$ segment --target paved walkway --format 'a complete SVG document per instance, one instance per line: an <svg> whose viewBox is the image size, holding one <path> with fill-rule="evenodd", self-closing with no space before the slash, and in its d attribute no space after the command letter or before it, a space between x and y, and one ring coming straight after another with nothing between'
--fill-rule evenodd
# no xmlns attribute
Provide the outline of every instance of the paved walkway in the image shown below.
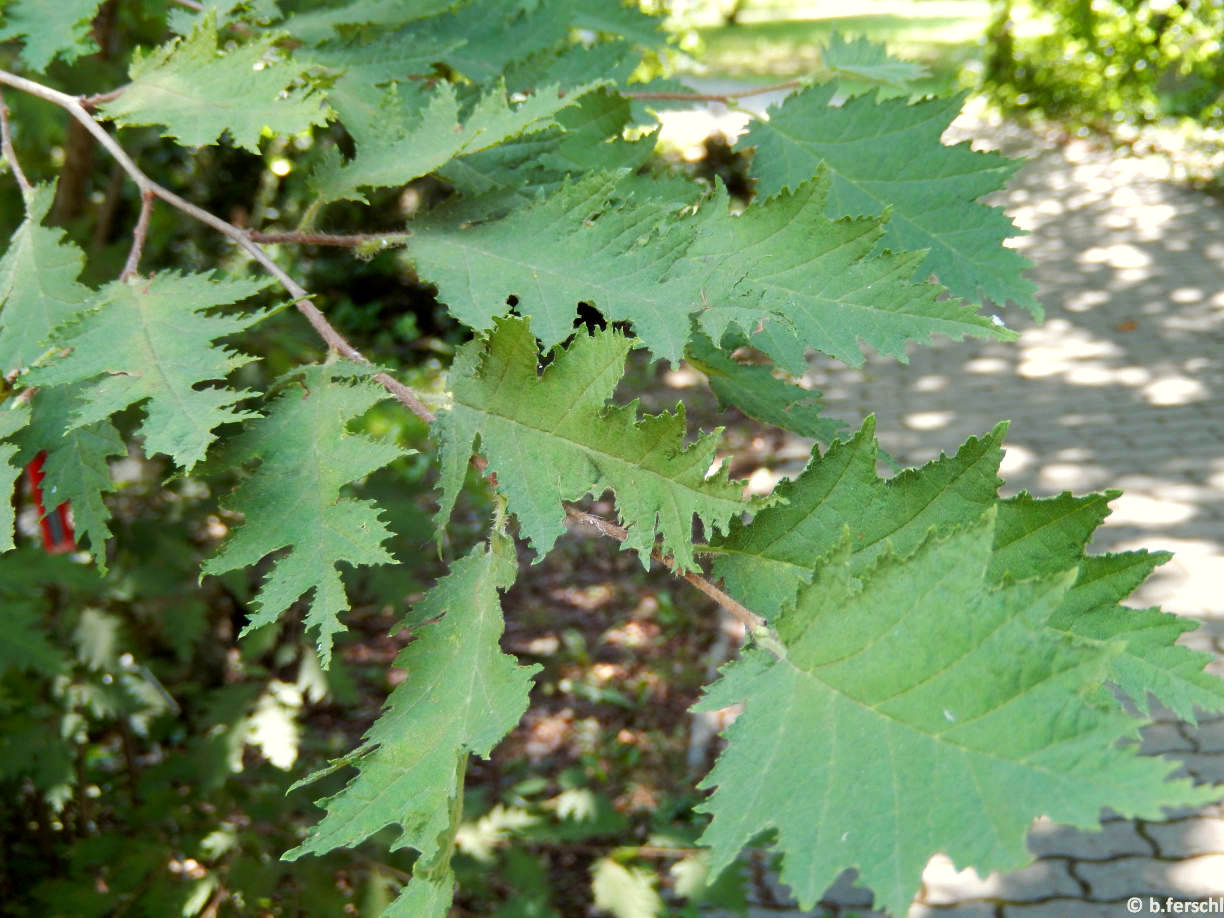
<svg viewBox="0 0 1224 918"><path fill-rule="evenodd" d="M1014 343L944 342L933 348L912 347L910 365L872 359L859 371L816 358L808 380L826 395L829 413L857 424L866 410L875 410L881 445L906 466L922 463L1009 418L1004 493L1026 489L1039 496L1117 487L1125 490L1090 550L1167 549L1177 553L1132 599L1206 621L1182 642L1217 653L1216 671L1224 675L1224 295L1224 206L1167 182L1168 166L1160 160L1119 159L1083 143L1047 144L1020 129L963 116L944 139L974 138L1030 160L999 200L1030 235L1018 240L1034 269L1048 317L1039 325L1014 308L1003 315L1022 337ZM1099 835L1038 824L1029 838L1037 863L1018 873L980 878L937 857L926 867L923 890L908 917L1090 918L1164 912L1224 914L1224 803L1157 823L1111 819ZM1224 716L1192 726L1162 717L1148 732L1145 752L1170 754L1200 781L1224 782ZM870 916L870 896L842 880L815 914ZM801 913L759 906L753 918ZM1126 907L1132 896L1141 897L1138 913Z"/></svg>

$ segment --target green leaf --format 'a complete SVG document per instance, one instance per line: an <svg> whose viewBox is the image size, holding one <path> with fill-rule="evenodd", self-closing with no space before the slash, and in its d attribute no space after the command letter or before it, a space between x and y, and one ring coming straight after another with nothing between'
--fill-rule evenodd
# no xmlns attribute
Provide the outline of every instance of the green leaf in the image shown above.
<svg viewBox="0 0 1224 918"><path fill-rule="evenodd" d="M770 354L782 367L797 375L806 370L805 349L814 348L856 367L863 363L861 341L906 363L905 344L910 341L929 343L934 332L958 341L966 335L1009 338L1015 336L955 299L939 299L942 289L933 283L911 283L920 255L882 253L870 257L891 225L873 217L831 220L825 215L830 186L829 170L819 165L811 179L747 208L741 217L730 216L724 192L716 196L708 219L701 220L701 234L686 256L686 268L702 280L703 308L697 316L699 326L717 342L733 322L749 335L751 344Z"/></svg>
<svg viewBox="0 0 1224 918"><path fill-rule="evenodd" d="M830 36L829 43L821 52L823 65L840 77L885 84L908 91L910 82L922 79L929 75L928 71L920 65L891 57L883 44L874 42L863 36L848 42L838 31Z"/></svg>
<svg viewBox="0 0 1224 918"><path fill-rule="evenodd" d="M17 445L8 440L28 424L30 417L29 404L23 402L14 406L6 406L0 413L0 470L3 476L3 490L6 495L11 495L23 471L24 464L13 461L19 451ZM6 498L0 505L0 553L15 548L14 535L14 528L16 520L14 505L11 498Z"/></svg>
<svg viewBox="0 0 1224 918"><path fill-rule="evenodd" d="M690 334L687 314L700 306L699 285L690 278L687 296L663 287L662 280L694 239L695 227L678 222L661 235L654 232L665 212L653 201L643 202L621 193L619 174L594 174L568 185L557 193L498 222L472 225L455 222L422 225L410 252L420 274L438 285L439 295L454 316L475 329L487 329L512 295L520 312L531 316L533 328L547 349L570 336L579 301L593 304L609 320L633 320L635 332L653 352L671 360L679 359Z"/></svg>
<svg viewBox="0 0 1224 918"><path fill-rule="evenodd" d="M225 504L246 517L219 552L201 567L204 574L219 574L254 564L273 552L290 549L276 561L253 601L257 609L243 633L272 621L306 593L312 592L305 615L306 626L317 633L318 652L325 668L330 665L333 635L343 629L338 615L350 605L336 565L341 563L360 565L392 563L396 560L381 544L393 535L379 519L380 510L373 502L340 496L344 487L405 454L397 445L350 432L350 423L388 395L381 387L367 379L352 380L369 372L354 365L309 366L285 379L286 389L269 406L267 416L253 423L233 444L232 462L258 458L260 465L234 492Z"/></svg>
<svg viewBox="0 0 1224 918"><path fill-rule="evenodd" d="M726 529L729 520L751 507L738 483L730 481L725 464L710 477L719 433L708 433L686 448L684 411L638 418L638 405L607 406L633 343L615 330L589 336L580 333L568 348L554 351L552 363L538 377L536 340L526 319L498 319L487 341L473 341L460 350L450 373L453 404L436 422L442 467L441 523L449 516L476 438L526 538L542 558L565 528L564 502L612 489L629 535L624 547L638 550L646 564L659 535L659 550L684 570L693 568L692 529L694 514L711 528Z"/></svg>
<svg viewBox="0 0 1224 918"><path fill-rule="evenodd" d="M109 524L111 514L103 499L103 494L115 490L108 461L128 456L127 446L111 422L105 419L81 426L74 426L73 415L80 409L82 393L89 384L79 384L47 387L38 391L32 400L33 412L31 423L13 439L21 448L20 462L28 463L45 450L43 493L45 507L50 513L64 503L70 503L75 539L78 546L87 544L101 572L106 573L106 544L111 534Z"/></svg>
<svg viewBox="0 0 1224 918"><path fill-rule="evenodd" d="M17 670L51 676L61 673L67 664L64 654L50 639L46 632L47 615L41 605L31 601L31 597L7 596L5 600L4 619L4 640L0 642L0 676L9 670Z"/></svg>
<svg viewBox="0 0 1224 918"><path fill-rule="evenodd" d="M280 18L281 13L275 0L200 0L201 10L178 8L170 10L166 20L170 30L182 35L190 33L202 19L212 14L218 27L239 22L256 22L264 24Z"/></svg>
<svg viewBox="0 0 1224 918"><path fill-rule="evenodd" d="M31 69L41 72L57 57L70 63L85 54L90 54L98 50L92 36L90 26L103 0L58 0L49 4L42 0L12 0L0 14L0 40L23 38L21 58Z"/></svg>
<svg viewBox="0 0 1224 918"><path fill-rule="evenodd" d="M216 18L212 13L203 17L188 37L174 40L147 55L135 54L130 70L131 82L118 97L100 106L100 113L122 125L163 125L163 133L188 147L215 144L225 132L236 145L256 153L262 131L291 135L327 122L328 113L319 96L302 86L292 87L305 67L281 60L274 50L276 36L270 34L226 53L218 53Z"/></svg>
<svg viewBox="0 0 1224 918"><path fill-rule="evenodd" d="M1158 565L1172 558L1169 553L1139 551L1086 557L1080 566L1078 579L1050 620L1050 627L1084 639L1107 642L1125 640L1125 651L1111 659L1109 680L1129 696L1140 714L1150 713L1149 694L1183 720L1197 723L1196 707L1208 712L1224 712L1224 680L1203 671L1214 656L1176 645L1179 635L1195 629L1197 622L1155 609L1136 609L1119 605Z"/></svg>
<svg viewBox="0 0 1224 918"><path fill-rule="evenodd" d="M398 186L435 170L457 156L486 149L526 131L537 130L555 124L555 114L601 84L598 79L564 93L557 85L544 87L521 102L510 102L503 84L485 91L468 111L462 111L454 85L444 82L427 95L418 90L406 90L402 101L397 86L380 92L347 79L341 81L329 98L357 146L356 156L347 164L332 156L311 177L312 188L325 202L343 199L364 201L359 188Z"/></svg>
<svg viewBox="0 0 1224 918"><path fill-rule="evenodd" d="M342 5L297 14L287 21L286 27L293 35L307 42L318 43L332 37L343 26L371 25L387 29L426 19L464 4L465 0L357 0Z"/></svg>
<svg viewBox="0 0 1224 918"><path fill-rule="evenodd" d="M696 335L685 354L687 362L705 375L722 408L733 405L747 416L792 432L802 437L813 438L823 443L831 443L841 429L846 426L845 422L823 417L820 393L775 377L769 365L742 363L716 346L705 335Z"/></svg>
<svg viewBox="0 0 1224 918"><path fill-rule="evenodd" d="M730 215L727 194L720 188L695 216L677 216L642 183L623 183L621 174L593 174L498 222L469 224L466 220L423 221L410 252L421 275L438 284L439 295L458 319L483 330L512 295L547 347L570 335L578 302L592 303L609 320L632 321L634 331L656 356L678 361L692 333L689 315L695 314L703 331L716 341L734 325L750 335L750 341L795 374L803 372L805 348L813 347L854 365L862 364L861 339L885 354L904 359L907 340L930 341L930 334L1015 337L954 299L938 300L939 286L910 283L919 256L868 255L881 237L880 221L873 218L833 221L824 216L828 180L823 171L795 192L755 203L740 217Z"/></svg>
<svg viewBox="0 0 1224 918"><path fill-rule="evenodd" d="M188 470L204 456L218 425L251 416L230 406L250 393L221 387L195 388L200 382L221 380L229 372L253 359L211 344L218 339L242 330L262 318L262 314L205 314L203 310L240 301L267 287L269 282L233 278L217 279L205 274L181 275L167 273L112 282L99 292L92 305L98 307L56 335L55 345L72 349L66 356L31 371L26 378L31 385L44 386L87 382L82 391L82 403L70 421L71 429L92 424L137 403L144 402L146 416L141 428L147 454L164 453Z"/></svg>
<svg viewBox="0 0 1224 918"><path fill-rule="evenodd" d="M933 274L954 294L976 303L984 296L1000 304L1012 299L1040 319L1041 307L1034 297L1035 285L1021 276L1030 264L1021 254L1001 244L1018 232L1000 208L978 203L981 197L1001 188L1019 165L997 154L972 152L967 142L947 147L938 139L961 109L964 94L909 103L904 98L878 102L874 93L849 99L841 106L830 105L837 86L830 84L799 91L769 110L769 121L757 121L738 142L735 149L756 148L750 171L758 180L758 195L768 197L785 188L797 189L824 165L834 177L827 212L830 217L892 214L879 246L894 251L928 251L916 268L919 278Z"/></svg>
<svg viewBox="0 0 1224 918"><path fill-rule="evenodd" d="M1006 575L1019 581L1053 569L1052 565L1068 567L1079 562L1083 555L1083 546L1109 513L1108 502L1119 496L1121 491L1113 490L1078 498L1067 492L1055 498L1037 499L1025 492L1000 503L994 550L988 575L992 582L1001 581Z"/></svg>
<svg viewBox="0 0 1224 918"><path fill-rule="evenodd" d="M521 667L498 646L504 627L499 594L513 583L518 568L512 542L495 533L489 546L479 546L460 559L414 611L413 619L424 622L414 642L402 651L394 664L406 670L408 678L392 691L386 707L357 750L307 781L346 765L356 766L358 773L338 794L319 802L328 812L303 843L283 856L288 860L357 844L388 826L400 826L390 850L411 847L419 851L417 875L427 870L433 880L415 891L416 879L393 907L392 914L444 915L442 884L460 814L458 805L467 754L485 756L518 721L527 707L531 680L539 666ZM423 898L432 910L413 913L406 904Z"/></svg>
<svg viewBox="0 0 1224 918"><path fill-rule="evenodd" d="M734 595L758 613L773 618L792 602L798 590L811 580L822 561L838 548L848 525L855 571L890 550L903 556L915 550L933 528L943 535L973 520L995 504L1005 424L998 425L987 437L968 439L954 457L941 457L918 469L909 469L888 480L879 477L876 470L879 454L874 435L874 417L867 418L853 439L835 442L822 458L815 456L797 480L784 482L774 491L779 503L758 513L749 526L734 522L728 536L710 540L715 554L714 570ZM1062 570L1075 565L1075 556L1053 569Z"/></svg>
<svg viewBox="0 0 1224 918"><path fill-rule="evenodd" d="M1100 686L1122 645L1069 640L1046 626L1077 577L1074 570L994 586L988 580L996 513L992 507L980 520L944 538L931 537L909 557L887 553L854 575L849 560L853 533L776 624L786 655L781 660L757 649L727 668L699 708L709 710L744 700L744 712L727 731L727 748L702 786L717 788L702 808L714 816L701 841L713 849L713 870L722 869L757 833L774 828L783 860L781 875L803 908L810 908L844 869L854 867L881 909L902 915L919 887L921 872L931 854L942 850L959 866L972 866L981 874L1016 869L1029 861L1024 839L1033 819L1044 814L1057 823L1095 829L1106 805L1129 817L1162 818L1161 807L1210 803L1219 789L1166 780L1174 765L1117 743L1138 738L1138 726Z"/></svg>
<svg viewBox="0 0 1224 918"><path fill-rule="evenodd" d="M0 265L0 367L4 374L33 365L47 350L47 340L53 330L84 309L93 292L76 281L84 266L84 254L69 240L61 229L42 225L55 198L55 184L35 186L26 201L27 217L13 235Z"/></svg>

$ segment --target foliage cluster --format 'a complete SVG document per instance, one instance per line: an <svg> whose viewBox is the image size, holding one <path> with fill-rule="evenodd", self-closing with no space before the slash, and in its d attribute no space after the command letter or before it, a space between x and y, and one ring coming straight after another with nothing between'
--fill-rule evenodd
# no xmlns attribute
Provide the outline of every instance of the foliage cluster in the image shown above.
<svg viewBox="0 0 1224 918"><path fill-rule="evenodd" d="M1084 553L1115 494L998 497L1005 423L924 467L881 478L872 419L847 436L800 381L809 349L859 366L867 349L898 359L933 336L1014 338L988 300L1041 314L1008 218L979 199L1003 186L1018 164L940 141L963 98L884 98L865 83L905 90L914 71L867 42L832 41L825 58L850 84L805 82L736 141L756 196L735 202L724 185L665 167L655 156L657 109L702 98L657 74L670 49L655 16L601 0L180 0L172 5L10 0L0 9L0 139L12 183L1 203L12 232L0 265L0 448L12 493L0 535L0 588L8 612L0 659L2 906L11 915L556 915L694 915L709 904L744 910L747 860L767 859L806 908L847 868L893 914L904 911L933 852L984 872L1020 867L1033 818L1097 827L1102 807L1145 818L1218 797L1135 750L1153 696L1185 717L1224 709L1224 684L1174 640L1193 623L1120 604L1165 556ZM697 711L742 710L701 782L638 802L614 781L643 758L679 771L683 715L650 734L633 723L669 686L687 707L708 677L686 637L710 602L655 592L602 635L649 658L651 632L691 657L629 672L628 655L579 680L556 659L589 659L590 640L554 605L511 598L524 567L555 564L585 584L563 535L572 527L622 542L625 559L695 585L745 629L745 647L702 691ZM633 394L627 367L684 363L701 371L722 410L828 446L770 495L751 499L726 462L727 442L698 399L650 414ZM79 551L52 557L37 545L38 516L70 505ZM548 706L558 691L583 695L589 718ZM45 478L35 499L22 472L41 456ZM569 759L547 735L579 733ZM620 763L600 725L619 724Z"/></svg>
<svg viewBox="0 0 1224 918"><path fill-rule="evenodd" d="M994 17L989 28L984 85L1005 108L1014 111L1031 111L1109 131L1123 123L1144 124L1170 118L1187 118L1216 127L1224 116L1224 55L1220 46L1224 28L1224 9L1218 3L1195 0L1033 0L996 0Z"/></svg>

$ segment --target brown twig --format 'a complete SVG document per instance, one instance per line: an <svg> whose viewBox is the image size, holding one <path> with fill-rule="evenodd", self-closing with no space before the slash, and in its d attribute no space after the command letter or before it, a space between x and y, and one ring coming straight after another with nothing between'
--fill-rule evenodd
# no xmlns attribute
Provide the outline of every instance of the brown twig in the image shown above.
<svg viewBox="0 0 1224 918"><path fill-rule="evenodd" d="M413 234L409 231L398 231L381 234L373 233L351 234L337 234L310 232L268 232L248 231L247 236L255 242L269 244L285 243L324 246L347 247L357 247L371 243L383 243L389 245L399 243Z"/></svg>
<svg viewBox="0 0 1224 918"><path fill-rule="evenodd" d="M83 107L87 109L91 109L119 97L128 87L125 85L104 93L95 94L79 100Z"/></svg>
<svg viewBox="0 0 1224 918"><path fill-rule="evenodd" d="M120 276L120 280L124 280L137 273L140 259L147 236L149 222L155 199L153 193L145 191L141 196L141 207L137 223L133 231L133 241L131 249Z"/></svg>
<svg viewBox="0 0 1224 918"><path fill-rule="evenodd" d="M202 3L197 2L197 0L172 0L177 4L195 12L202 12L205 8Z"/></svg>
<svg viewBox="0 0 1224 918"><path fill-rule="evenodd" d="M751 631L766 625L765 619L750 610L724 591L699 574L690 571L678 572L674 560L663 557L657 549L651 553L653 558L714 600ZM594 529L603 535L624 543L628 538L628 531L616 523L566 504L566 511L568 518Z"/></svg>
<svg viewBox="0 0 1224 918"><path fill-rule="evenodd" d="M319 309L310 302L309 293L283 269L243 230L182 198L150 178L137 166L119 144L86 110L81 99L0 69L0 82L61 107L86 128L125 170L143 194L154 196L229 238L244 249L294 297L295 306L332 350L349 359L364 363L370 362L330 324ZM427 422L432 422L434 416L411 389L383 372L373 377L415 414Z"/></svg>
<svg viewBox="0 0 1224 918"><path fill-rule="evenodd" d="M792 79L768 86L753 89L721 94L672 92L622 92L625 98L646 101L673 101L716 102L729 103L735 100L776 91L797 88L804 84L802 80Z"/></svg>
<svg viewBox="0 0 1224 918"><path fill-rule="evenodd" d="M17 159L12 143L11 129L8 118L9 110L2 94L0 94L0 147L24 196L28 196L32 190L32 186L22 169Z"/></svg>

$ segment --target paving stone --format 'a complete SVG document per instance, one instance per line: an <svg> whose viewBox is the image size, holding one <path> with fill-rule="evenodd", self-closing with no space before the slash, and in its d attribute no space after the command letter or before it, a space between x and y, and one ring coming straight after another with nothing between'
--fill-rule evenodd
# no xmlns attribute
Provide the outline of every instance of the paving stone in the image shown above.
<svg viewBox="0 0 1224 918"><path fill-rule="evenodd" d="M1137 855L1153 855L1152 845L1138 833L1134 822L1119 819L1104 822L1101 832L1086 832L1071 827L1056 825L1046 821L1039 822L1028 835L1028 849L1037 857L1060 855L1086 859L1103 859L1122 854Z"/></svg>
<svg viewBox="0 0 1224 918"><path fill-rule="evenodd" d="M1143 741L1140 748L1141 755L1157 755L1169 752L1193 752L1198 751L1196 745L1181 732L1180 725L1174 722L1158 722L1142 729Z"/></svg>
<svg viewBox="0 0 1224 918"><path fill-rule="evenodd" d="M1213 720L1201 722L1196 726L1189 726L1185 728L1190 737L1197 746L1199 751L1205 753L1213 753L1219 755L1224 759L1224 717L1217 717Z"/></svg>
<svg viewBox="0 0 1224 918"><path fill-rule="evenodd" d="M1047 859L1038 861L1026 868L1006 874L993 873L982 879L973 869L957 871L951 861L944 857L938 856L931 860L923 874L924 903L934 906L942 906L968 899L984 899L1014 901L1030 901L1044 899L1054 895L1072 897L1082 895L1082 887L1068 874L1067 861L1063 859Z"/></svg>
<svg viewBox="0 0 1224 918"><path fill-rule="evenodd" d="M1128 913L1124 905L1117 903L1103 903L1072 899L1056 899L1044 903L1028 905L1006 905L1001 910L1002 918L1120 918Z"/></svg>
<svg viewBox="0 0 1224 918"><path fill-rule="evenodd" d="M1122 900L1133 895L1190 899L1224 894L1224 854L1162 861L1147 858L1125 857L1109 862L1080 862L1075 865L1075 873L1090 886L1090 898L1100 900Z"/></svg>
<svg viewBox="0 0 1224 918"><path fill-rule="evenodd" d="M1164 823L1154 823L1145 825L1145 832L1153 840L1157 849L1156 853L1163 858L1185 858L1203 855L1224 855L1224 818L1206 816Z"/></svg>
<svg viewBox="0 0 1224 918"><path fill-rule="evenodd" d="M917 903L911 906L908 912L907 918L996 918L1000 907L993 903L969 902L959 902L950 906L933 907L923 904Z"/></svg>

